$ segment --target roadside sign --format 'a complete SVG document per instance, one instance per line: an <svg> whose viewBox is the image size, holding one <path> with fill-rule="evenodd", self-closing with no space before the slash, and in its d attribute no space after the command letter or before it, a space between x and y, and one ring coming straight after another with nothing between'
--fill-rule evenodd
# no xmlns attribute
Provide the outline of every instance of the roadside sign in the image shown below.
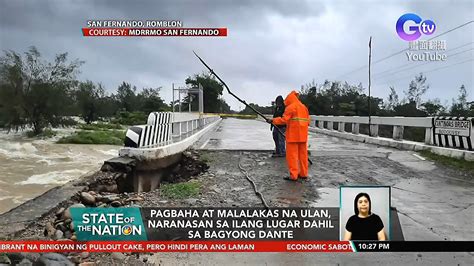
<svg viewBox="0 0 474 266"><path fill-rule="evenodd" d="M471 122L470 120L453 120L439 119L435 119L434 123L435 125L435 134L439 134L457 136L463 136L467 137L470 136Z"/></svg>

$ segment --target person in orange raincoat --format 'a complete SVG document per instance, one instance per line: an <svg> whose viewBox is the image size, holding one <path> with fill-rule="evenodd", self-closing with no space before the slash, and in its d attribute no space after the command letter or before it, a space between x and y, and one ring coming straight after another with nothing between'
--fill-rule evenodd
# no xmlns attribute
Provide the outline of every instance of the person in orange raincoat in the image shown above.
<svg viewBox="0 0 474 266"><path fill-rule="evenodd" d="M287 125L286 134L286 158L290 174L290 178L286 177L283 179L296 181L299 178L304 179L308 178L308 154L307 150L308 134L308 129L310 121L309 113L307 107L303 104L302 104L298 98L298 93L295 91L291 91L284 101L285 105L285 111L282 117L272 119L268 119L268 121L276 125Z"/></svg>

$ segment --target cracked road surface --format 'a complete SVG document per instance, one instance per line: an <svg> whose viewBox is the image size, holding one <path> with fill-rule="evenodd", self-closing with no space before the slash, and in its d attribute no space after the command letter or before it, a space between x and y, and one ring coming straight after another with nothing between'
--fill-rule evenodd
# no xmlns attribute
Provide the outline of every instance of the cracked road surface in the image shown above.
<svg viewBox="0 0 474 266"><path fill-rule="evenodd" d="M268 124L254 120L224 119L216 129L202 138L194 147L202 149L201 154L209 160L210 168L203 178L205 188L200 199L191 199L192 206L263 206L260 200L254 193L250 183L238 168L239 161L253 179L271 207L286 206L339 207L339 185L388 185L392 187L392 206L397 208L399 218L405 240L472 240L474 236L474 228L472 224L474 217L474 186L473 177L464 172L439 166L432 162L418 157L411 151L404 151L340 139L320 134L310 133L309 140L311 158L314 163L309 169L310 179L305 182L289 182L282 179L287 173L285 158L272 158L270 154L274 147ZM473 253L401 253L357 254L279 253L193 253L189 254L161 253L153 256L151 262L170 264L276 264L309 264L328 265L347 264L354 265L381 264L472 265Z"/></svg>

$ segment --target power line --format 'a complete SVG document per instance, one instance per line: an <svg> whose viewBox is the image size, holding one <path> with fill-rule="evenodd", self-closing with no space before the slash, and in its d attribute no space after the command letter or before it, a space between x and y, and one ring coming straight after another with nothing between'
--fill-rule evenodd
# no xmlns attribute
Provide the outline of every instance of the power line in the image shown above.
<svg viewBox="0 0 474 266"><path fill-rule="evenodd" d="M446 66L441 67L429 70L429 71L420 72L424 74L437 71L442 69L449 68L453 66L454 66L465 63L469 62L474 61L474 59L470 59L463 61ZM384 83L378 85L383 85L394 82L405 79L413 77L413 75L409 75L411 76L407 76L392 80L388 81Z"/></svg>
<svg viewBox="0 0 474 266"><path fill-rule="evenodd" d="M397 66L397 67L380 72L374 74L375 77L382 75L382 77L384 73L390 72L394 70L399 70L397 69L404 68L406 66L412 66L412 63L405 63L405 64ZM449 52L452 52L466 46L474 43L472 41L465 44L461 45L449 50ZM454 54L453 55L449 54L447 55L449 56L453 56Z"/></svg>
<svg viewBox="0 0 474 266"><path fill-rule="evenodd" d="M401 70L391 73L387 73L387 74L376 77L375 79L385 78L391 75L415 68L420 67L424 65L436 62L441 62L439 61L429 61L422 64L418 64L414 65L412 64L413 62L407 64L404 66L408 66L409 65L411 67L401 69ZM474 48L471 48L454 54L450 54L449 57L450 58L451 58L457 55L474 50Z"/></svg>
<svg viewBox="0 0 474 266"><path fill-rule="evenodd" d="M458 29L463 27L469 24L474 22L474 20L472 20L467 22L453 28L442 33L427 40L428 41L429 41L444 35ZM375 64L381 62L406 51L410 49L408 48L406 48L402 50L389 55L374 62L372 63ZM348 75L359 71L368 67L368 65L364 65L354 70L340 76L335 79L338 79L344 77Z"/></svg>
<svg viewBox="0 0 474 266"><path fill-rule="evenodd" d="M455 63L450 65L437 68L429 70L429 71L420 72L424 74L434 72L443 69L458 65L473 61L474 61L472 58L467 60ZM385 85L394 82L404 79L413 77L413 75L409 75L411 76L407 76L400 78L388 81L384 83L380 84L377 85L381 86L379 85Z"/></svg>

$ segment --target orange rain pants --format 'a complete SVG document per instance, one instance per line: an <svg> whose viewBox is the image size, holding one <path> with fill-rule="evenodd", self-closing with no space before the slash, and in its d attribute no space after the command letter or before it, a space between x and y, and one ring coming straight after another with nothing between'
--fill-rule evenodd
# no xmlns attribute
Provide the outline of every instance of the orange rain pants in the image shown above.
<svg viewBox="0 0 474 266"><path fill-rule="evenodd" d="M296 180L300 177L308 177L308 156L307 151L308 129L310 120L309 113L305 105L300 102L295 91L293 91L285 98L285 111L282 117L280 117L273 119L273 124L278 125L287 124L286 133L286 157L291 179Z"/></svg>
<svg viewBox="0 0 474 266"><path fill-rule="evenodd" d="M289 170L291 179L295 180L299 177L308 177L308 156L307 145L306 141L301 143L286 143L286 157L287 163Z"/></svg>

